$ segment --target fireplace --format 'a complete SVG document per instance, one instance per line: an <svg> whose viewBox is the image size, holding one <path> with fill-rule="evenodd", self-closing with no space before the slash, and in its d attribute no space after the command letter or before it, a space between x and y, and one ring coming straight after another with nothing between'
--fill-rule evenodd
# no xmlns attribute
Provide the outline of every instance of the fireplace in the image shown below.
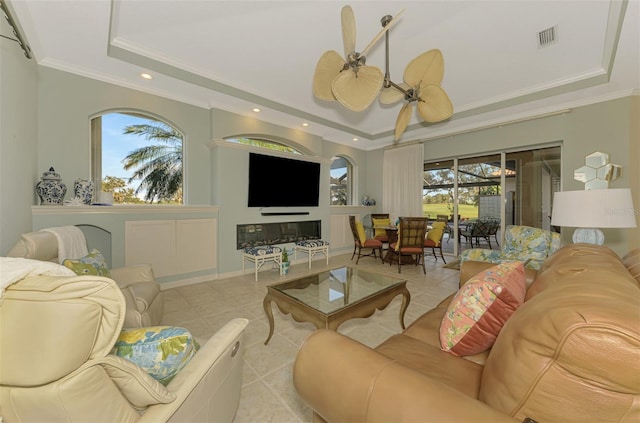
<svg viewBox="0 0 640 423"><path fill-rule="evenodd" d="M237 250L249 247L290 243L302 240L321 239L321 220L315 221L304 221L254 224L245 224L237 225Z"/></svg>

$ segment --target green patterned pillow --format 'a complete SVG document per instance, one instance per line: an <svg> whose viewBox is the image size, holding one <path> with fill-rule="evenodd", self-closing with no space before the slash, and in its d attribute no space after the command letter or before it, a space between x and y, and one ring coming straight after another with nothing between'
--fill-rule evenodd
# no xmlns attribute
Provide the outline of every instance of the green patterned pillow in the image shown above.
<svg viewBox="0 0 640 423"><path fill-rule="evenodd" d="M169 326L156 326L123 330L115 344L113 353L136 364L161 383L166 386L175 376L192 358L199 346L189 331L184 328Z"/></svg>
<svg viewBox="0 0 640 423"><path fill-rule="evenodd" d="M101 276L110 278L111 275L104 257L99 250L93 248L88 255L78 259L65 259L62 264L72 270L79 276L90 275Z"/></svg>

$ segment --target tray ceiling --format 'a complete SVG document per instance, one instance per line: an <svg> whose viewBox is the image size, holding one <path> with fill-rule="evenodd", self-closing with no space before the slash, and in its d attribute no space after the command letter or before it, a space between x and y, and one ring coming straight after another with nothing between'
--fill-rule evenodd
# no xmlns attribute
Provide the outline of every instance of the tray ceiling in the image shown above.
<svg viewBox="0 0 640 423"><path fill-rule="evenodd" d="M327 140L369 150L393 143L393 128L402 103L387 106L375 101L365 112L351 112L337 103L315 99L311 89L314 70L321 53L331 49L343 53L339 10L346 4L352 5L356 22L357 51L361 51L381 28L380 18L405 11L390 32L390 71L393 82L402 82L403 69L412 58L427 50L437 48L443 52L445 63L444 87L454 106L455 114L449 121L428 125L414 115L400 142L428 139L475 128L555 112L586 103L638 93L640 86L639 1L492 1L354 1L350 3L331 1L202 1L124 0L60 1L11 0L7 2L21 26L39 64L167 97L202 107L222 109L317 135ZM367 64L384 69L384 37L367 54ZM540 49L537 33L552 27L556 28L557 42ZM139 76L143 71L153 75L153 80L144 80ZM256 106L262 110L258 115L251 111Z"/></svg>

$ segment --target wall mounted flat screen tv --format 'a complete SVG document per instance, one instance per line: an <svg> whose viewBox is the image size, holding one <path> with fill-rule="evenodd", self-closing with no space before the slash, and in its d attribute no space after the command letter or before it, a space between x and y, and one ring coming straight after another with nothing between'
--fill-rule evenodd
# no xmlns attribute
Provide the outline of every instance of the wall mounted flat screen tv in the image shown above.
<svg viewBox="0 0 640 423"><path fill-rule="evenodd" d="M248 207L317 207L319 202L320 170L320 163L259 154L250 153L249 164Z"/></svg>

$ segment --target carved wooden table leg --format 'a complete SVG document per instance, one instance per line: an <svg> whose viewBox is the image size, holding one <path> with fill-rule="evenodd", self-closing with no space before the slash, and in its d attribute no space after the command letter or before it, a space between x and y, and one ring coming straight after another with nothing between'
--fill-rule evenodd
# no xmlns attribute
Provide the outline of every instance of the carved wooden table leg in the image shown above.
<svg viewBox="0 0 640 423"><path fill-rule="evenodd" d="M268 318L269 322L269 333L267 338L264 344L267 345L267 344L271 338L274 332L274 321L271 304L271 297L269 293L268 292L263 301L263 307Z"/></svg>
<svg viewBox="0 0 640 423"><path fill-rule="evenodd" d="M402 292L402 297L403 295L402 302L400 312L400 323L403 330L406 329L404 322L404 316L410 302L410 294L406 286Z"/></svg>

